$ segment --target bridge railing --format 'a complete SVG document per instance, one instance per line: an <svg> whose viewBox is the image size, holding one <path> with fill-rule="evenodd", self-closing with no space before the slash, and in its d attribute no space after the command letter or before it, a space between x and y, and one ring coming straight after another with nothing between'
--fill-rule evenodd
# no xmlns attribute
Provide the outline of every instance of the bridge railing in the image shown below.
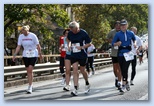
<svg viewBox="0 0 154 106"><path fill-rule="evenodd" d="M27 72L24 65L18 65L14 66L5 66L4 69L4 82L14 81L15 80L25 79L27 76ZM59 61L54 62L52 61L53 62L41 63L36 64L34 70L33 69L34 78L37 77L49 75L56 74L58 74L56 73L60 74L59 65ZM102 68L103 67L112 63L110 56L110 54L102 53L100 54L95 54L94 63L95 69L97 70ZM53 57L57 58L60 56L58 55L44 55L44 57L48 57L49 58ZM8 57L5 57L5 59L8 58L8 59L13 57L12 56ZM20 55L18 58L22 58Z"/></svg>

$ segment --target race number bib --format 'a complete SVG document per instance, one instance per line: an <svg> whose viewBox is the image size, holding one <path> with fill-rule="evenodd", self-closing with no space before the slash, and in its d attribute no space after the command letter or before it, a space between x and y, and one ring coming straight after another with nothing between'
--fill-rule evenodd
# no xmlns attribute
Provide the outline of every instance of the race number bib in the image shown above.
<svg viewBox="0 0 154 106"><path fill-rule="evenodd" d="M118 46L114 46L114 49L118 50Z"/></svg>
<svg viewBox="0 0 154 106"><path fill-rule="evenodd" d="M68 51L68 45L66 44L64 45L65 51Z"/></svg>
<svg viewBox="0 0 154 106"><path fill-rule="evenodd" d="M80 46L80 43L73 43L72 45L72 49L73 53L77 53L82 51L80 50L78 50L77 47Z"/></svg>
<svg viewBox="0 0 154 106"><path fill-rule="evenodd" d="M126 61L129 61L134 59L134 53L130 51L130 52L125 53L123 54Z"/></svg>
<svg viewBox="0 0 154 106"><path fill-rule="evenodd" d="M142 53L139 53L139 55L142 55Z"/></svg>
<svg viewBox="0 0 154 106"><path fill-rule="evenodd" d="M33 50L26 50L26 57L35 57L35 51Z"/></svg>

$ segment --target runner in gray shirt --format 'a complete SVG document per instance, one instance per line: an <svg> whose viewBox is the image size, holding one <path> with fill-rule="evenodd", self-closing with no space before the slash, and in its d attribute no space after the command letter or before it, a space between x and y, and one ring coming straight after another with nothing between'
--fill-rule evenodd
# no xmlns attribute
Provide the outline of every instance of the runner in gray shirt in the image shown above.
<svg viewBox="0 0 154 106"><path fill-rule="evenodd" d="M120 89L119 86L120 88L121 82L121 72L120 67L118 61L118 56L117 58L118 54L118 47L115 46L114 48L112 45L111 52L112 61L113 65L113 69L115 77L115 86L119 88L118 89ZM111 43L113 38L114 38L114 37L116 33L116 32L120 31L120 21L116 21L115 24L115 28L110 31L107 36L108 42Z"/></svg>

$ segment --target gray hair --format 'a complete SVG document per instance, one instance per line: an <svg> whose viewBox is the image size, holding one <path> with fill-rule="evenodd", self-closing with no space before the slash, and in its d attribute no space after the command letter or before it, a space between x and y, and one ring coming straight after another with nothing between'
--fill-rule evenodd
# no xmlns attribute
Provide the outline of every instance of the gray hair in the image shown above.
<svg viewBox="0 0 154 106"><path fill-rule="evenodd" d="M29 31L30 27L29 25L25 25L27 26L23 26L22 29L23 30Z"/></svg>
<svg viewBox="0 0 154 106"><path fill-rule="evenodd" d="M75 21L74 21L69 24L69 28L79 28L80 26L78 25L80 24Z"/></svg>
<svg viewBox="0 0 154 106"><path fill-rule="evenodd" d="M131 27L131 30L134 29L137 31L137 28L135 27Z"/></svg>

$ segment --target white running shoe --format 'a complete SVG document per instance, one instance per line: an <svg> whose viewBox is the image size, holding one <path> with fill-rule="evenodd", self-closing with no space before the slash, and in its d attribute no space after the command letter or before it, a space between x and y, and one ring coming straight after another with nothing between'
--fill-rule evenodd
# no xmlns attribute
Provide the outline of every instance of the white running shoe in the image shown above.
<svg viewBox="0 0 154 106"><path fill-rule="evenodd" d="M69 86L73 85L72 84L70 80L69 82Z"/></svg>
<svg viewBox="0 0 154 106"><path fill-rule="evenodd" d="M125 93L126 89L126 85L122 85L122 87L119 91L121 96L122 95Z"/></svg>
<svg viewBox="0 0 154 106"><path fill-rule="evenodd" d="M88 75L88 77L91 77L92 73L91 75L91 71Z"/></svg>
<svg viewBox="0 0 154 106"><path fill-rule="evenodd" d="M66 85L63 89L63 90L68 91L70 91L70 85Z"/></svg>
<svg viewBox="0 0 154 106"><path fill-rule="evenodd" d="M66 81L65 78L63 78L61 84L62 85L64 85Z"/></svg>
<svg viewBox="0 0 154 106"><path fill-rule="evenodd" d="M77 96L78 94L78 90L74 89L71 93L72 96Z"/></svg>
<svg viewBox="0 0 154 106"><path fill-rule="evenodd" d="M131 79L130 84L130 85L134 85L133 81Z"/></svg>
<svg viewBox="0 0 154 106"><path fill-rule="evenodd" d="M95 71L92 71L92 75L96 74L95 73Z"/></svg>
<svg viewBox="0 0 154 106"><path fill-rule="evenodd" d="M33 89L32 85L29 85L27 90L26 90L28 94L31 94L32 93L32 89Z"/></svg>
<svg viewBox="0 0 154 106"><path fill-rule="evenodd" d="M90 89L90 85L91 84L85 86L85 94L89 93Z"/></svg>

